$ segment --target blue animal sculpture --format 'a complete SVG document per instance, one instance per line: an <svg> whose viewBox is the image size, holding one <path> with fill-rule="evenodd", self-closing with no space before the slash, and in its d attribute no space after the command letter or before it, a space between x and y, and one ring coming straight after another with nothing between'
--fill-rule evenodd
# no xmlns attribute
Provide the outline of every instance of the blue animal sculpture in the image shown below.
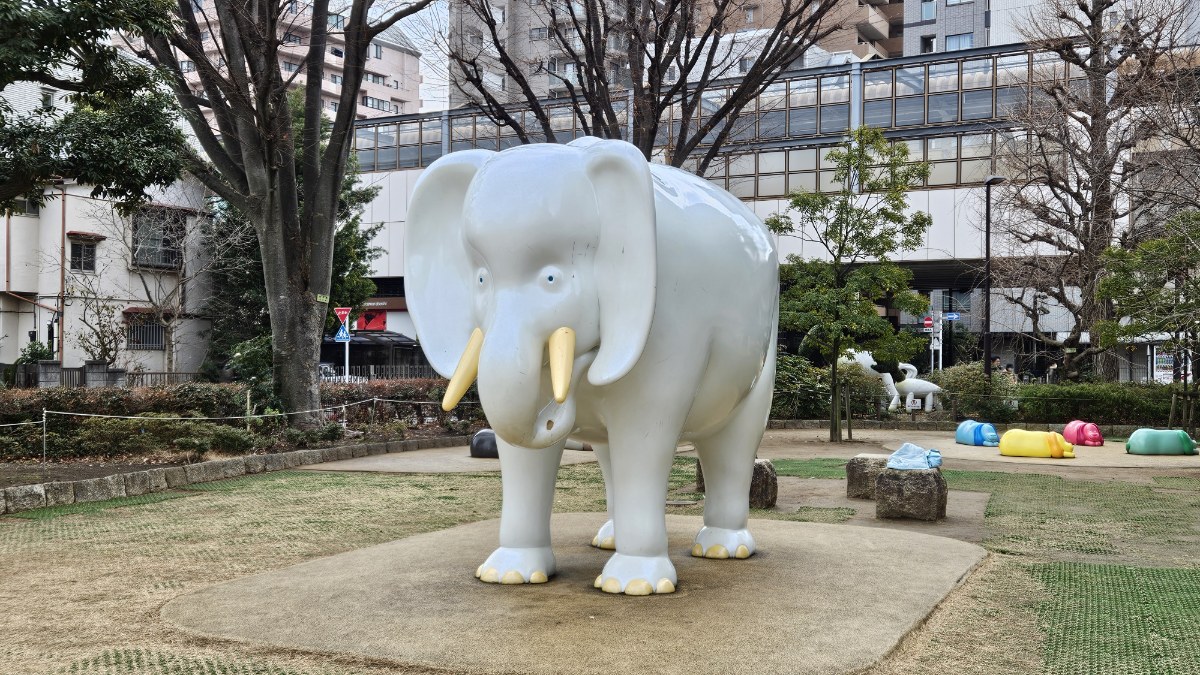
<svg viewBox="0 0 1200 675"><path fill-rule="evenodd" d="M965 445L995 447L999 445L999 436L993 424L968 419L964 421L957 427L955 435L956 443Z"/></svg>

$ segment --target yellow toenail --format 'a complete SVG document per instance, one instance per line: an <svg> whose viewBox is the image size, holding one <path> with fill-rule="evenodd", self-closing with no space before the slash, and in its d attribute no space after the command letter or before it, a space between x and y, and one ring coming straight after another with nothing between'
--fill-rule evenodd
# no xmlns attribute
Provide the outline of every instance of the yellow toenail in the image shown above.
<svg viewBox="0 0 1200 675"><path fill-rule="evenodd" d="M484 570L484 569L483 565L480 565L477 569L475 573L475 578L480 578Z"/></svg>
<svg viewBox="0 0 1200 675"><path fill-rule="evenodd" d="M650 595L654 590L648 581L640 579L635 579L627 584L625 591L625 595L638 596Z"/></svg>
<svg viewBox="0 0 1200 675"><path fill-rule="evenodd" d="M748 558L751 554L748 548L744 545L739 545L735 552L735 557L739 559L744 559Z"/></svg>
<svg viewBox="0 0 1200 675"><path fill-rule="evenodd" d="M615 578L607 578L600 587L604 592L611 593L620 593L621 591L620 582Z"/></svg>
<svg viewBox="0 0 1200 675"><path fill-rule="evenodd" d="M488 583L499 583L499 572L494 568L490 568L485 570L480 577L481 580Z"/></svg>
<svg viewBox="0 0 1200 675"><path fill-rule="evenodd" d="M697 557L704 557L704 550L701 544L697 543L693 547L692 552L692 556Z"/></svg>
<svg viewBox="0 0 1200 675"><path fill-rule="evenodd" d="M598 575L595 580L594 583L594 587L597 588L601 588L602 584L602 575Z"/></svg>
<svg viewBox="0 0 1200 675"><path fill-rule="evenodd" d="M529 580L530 583L538 584L547 582L548 578L545 572L539 570L532 573Z"/></svg>
<svg viewBox="0 0 1200 675"><path fill-rule="evenodd" d="M671 593L675 592L675 586L669 579L663 578L658 583L655 592L660 594Z"/></svg>
<svg viewBox="0 0 1200 675"><path fill-rule="evenodd" d="M605 537L600 543L599 547L603 549L611 550L615 549L615 542L614 537Z"/></svg>
<svg viewBox="0 0 1200 675"><path fill-rule="evenodd" d="M511 570L504 574L500 581L501 584L522 584L526 581L519 571Z"/></svg>
<svg viewBox="0 0 1200 675"><path fill-rule="evenodd" d="M704 557L712 559L727 559L729 556L727 549L723 545L717 544L711 547L704 553Z"/></svg>

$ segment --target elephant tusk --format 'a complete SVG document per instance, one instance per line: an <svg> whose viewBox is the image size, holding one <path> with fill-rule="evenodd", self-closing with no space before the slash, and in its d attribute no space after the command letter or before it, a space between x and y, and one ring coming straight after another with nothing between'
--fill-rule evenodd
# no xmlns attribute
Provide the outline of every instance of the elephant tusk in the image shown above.
<svg viewBox="0 0 1200 675"><path fill-rule="evenodd" d="M561 404L566 400L572 376L573 361L575 356L575 333L571 328L563 327L553 332L548 341L549 363L553 394L556 402Z"/></svg>
<svg viewBox="0 0 1200 675"><path fill-rule="evenodd" d="M481 329L476 328L471 335L468 343L457 365L446 391L442 404L443 411L450 411L457 405L468 389L474 382L477 376L483 336Z"/></svg>

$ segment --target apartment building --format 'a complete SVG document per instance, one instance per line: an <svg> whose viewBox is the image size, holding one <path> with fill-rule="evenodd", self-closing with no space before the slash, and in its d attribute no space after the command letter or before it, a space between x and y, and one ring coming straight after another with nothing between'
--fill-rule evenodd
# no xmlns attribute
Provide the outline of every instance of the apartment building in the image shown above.
<svg viewBox="0 0 1200 675"><path fill-rule="evenodd" d="M421 76L419 71L420 53L399 26L391 26L371 44L360 89L357 114L360 119L418 112L421 106L419 91ZM286 76L301 70L303 59L307 55L312 26L311 9L306 3L290 2L285 4L279 30L281 40L280 67ZM324 107L335 113L342 88L345 45L340 35L348 15L333 13L328 18L330 33L325 58L325 81L322 85ZM215 17L207 18L212 10L211 0L193 0L208 60L221 66L224 62L219 47L219 24ZM202 89L195 64L185 59L180 62L193 90ZM296 76L296 85L300 87L306 80L302 72Z"/></svg>
<svg viewBox="0 0 1200 675"><path fill-rule="evenodd" d="M824 50L835 53L850 52L859 60L897 57L902 55L904 45L905 9L905 0L838 0L837 5L831 10L827 21L840 27L818 44Z"/></svg>
<svg viewBox="0 0 1200 675"><path fill-rule="evenodd" d="M44 205L19 200L14 210L0 212L0 259L3 265L3 288L0 294L0 364L12 364L31 341L48 344L63 367L74 368L95 357L96 330L103 333L102 340L117 352L114 366L132 371L196 371L205 357L208 321L202 318L210 287L197 241L206 214L208 191L188 179L152 192L149 205L132 215L121 215L107 199L92 196L91 187L66 180L46 189ZM36 108L54 107L65 110L69 104L61 91L30 82L18 82L2 90L0 98L20 116Z"/></svg>

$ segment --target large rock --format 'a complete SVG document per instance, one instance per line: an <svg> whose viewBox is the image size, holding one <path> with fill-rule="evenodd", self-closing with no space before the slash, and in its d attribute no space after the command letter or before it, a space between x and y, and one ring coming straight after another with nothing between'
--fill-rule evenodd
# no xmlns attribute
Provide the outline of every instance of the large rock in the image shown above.
<svg viewBox="0 0 1200 675"><path fill-rule="evenodd" d="M221 472L222 478L231 478L245 475L247 472L245 460L243 457L237 457L218 462Z"/></svg>
<svg viewBox="0 0 1200 675"><path fill-rule="evenodd" d="M167 475L167 470L164 468L150 469L145 472L148 476L150 492L159 492L167 490L169 486Z"/></svg>
<svg viewBox="0 0 1200 675"><path fill-rule="evenodd" d="M186 470L184 466L177 466L173 467L168 467L163 469L165 479L169 488L175 488L185 486L190 483Z"/></svg>
<svg viewBox="0 0 1200 675"><path fill-rule="evenodd" d="M10 487L4 490L4 500L7 505L7 512L12 513L37 509L46 506L45 487L41 484Z"/></svg>
<svg viewBox="0 0 1200 675"><path fill-rule="evenodd" d="M766 459L756 459L748 498L751 508L762 509L773 508L777 502L778 488L777 474L772 463ZM696 465L696 492L705 492L705 481L701 465L697 460Z"/></svg>
<svg viewBox="0 0 1200 675"><path fill-rule="evenodd" d="M77 503L103 501L126 496L124 480L120 474L105 477L78 481L74 481L74 501Z"/></svg>
<svg viewBox="0 0 1200 675"><path fill-rule="evenodd" d="M876 517L880 519L912 519L928 521L937 521L945 518L946 514L948 492L945 480L938 469L900 470L886 468L877 474L875 487Z"/></svg>
<svg viewBox="0 0 1200 675"><path fill-rule="evenodd" d="M135 496L147 494L151 491L151 483L149 473L145 471L124 474L123 478L125 487L126 496Z"/></svg>
<svg viewBox="0 0 1200 675"><path fill-rule="evenodd" d="M75 499L74 490L74 486L72 482L53 482L45 484L46 507L66 505L74 503Z"/></svg>
<svg viewBox="0 0 1200 675"><path fill-rule="evenodd" d="M885 469L889 455L862 453L849 460L846 465L847 497L855 499L875 499L875 479L880 472Z"/></svg>
<svg viewBox="0 0 1200 675"><path fill-rule="evenodd" d="M219 480L224 477L222 462L218 461L208 461L193 464L189 464L184 467L187 478L188 484L209 482Z"/></svg>
<svg viewBox="0 0 1200 675"><path fill-rule="evenodd" d="M777 474L771 461L767 459L756 459L755 462L749 496L750 507L756 509L766 509L774 507L777 501L778 489Z"/></svg>
<svg viewBox="0 0 1200 675"><path fill-rule="evenodd" d="M244 459L247 474L256 474L264 472L266 469L266 460L264 455L247 455Z"/></svg>

